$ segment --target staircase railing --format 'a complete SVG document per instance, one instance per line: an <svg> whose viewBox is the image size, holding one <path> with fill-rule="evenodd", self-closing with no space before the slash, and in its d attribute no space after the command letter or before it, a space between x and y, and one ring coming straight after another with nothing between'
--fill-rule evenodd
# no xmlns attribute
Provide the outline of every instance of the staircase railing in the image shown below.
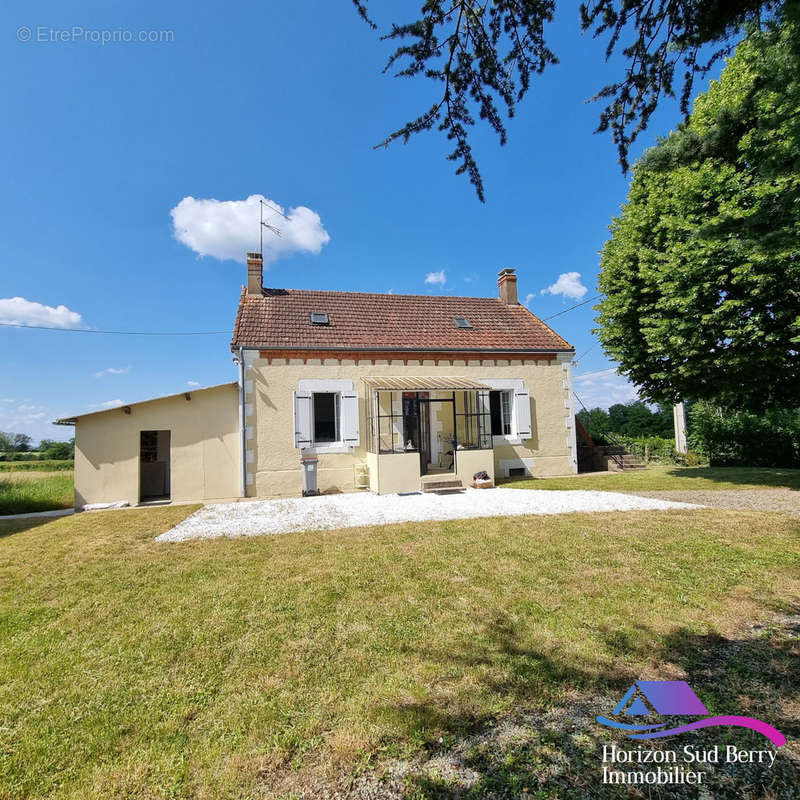
<svg viewBox="0 0 800 800"><path fill-rule="evenodd" d="M621 449L625 454L630 452L625 443L614 434L609 432L604 431L602 435L605 440L610 443L612 447ZM616 464L622 469L624 470L624 458L622 454L618 453L610 452L606 449L606 454L613 459Z"/></svg>

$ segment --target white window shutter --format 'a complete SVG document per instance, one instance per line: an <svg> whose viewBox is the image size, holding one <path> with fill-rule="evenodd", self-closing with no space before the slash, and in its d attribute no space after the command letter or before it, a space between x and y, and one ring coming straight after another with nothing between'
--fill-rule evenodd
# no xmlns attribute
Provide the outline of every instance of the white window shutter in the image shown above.
<svg viewBox="0 0 800 800"><path fill-rule="evenodd" d="M514 413L516 426L515 435L521 438L531 438L531 432L530 400L528 391L523 388L514 390Z"/></svg>
<svg viewBox="0 0 800 800"><path fill-rule="evenodd" d="M312 443L312 393L308 391L303 391L294 391L294 441L295 447L300 449L310 447Z"/></svg>
<svg viewBox="0 0 800 800"><path fill-rule="evenodd" d="M354 391L343 391L340 396L341 420L340 428L342 441L345 445L356 446L360 445L358 394Z"/></svg>

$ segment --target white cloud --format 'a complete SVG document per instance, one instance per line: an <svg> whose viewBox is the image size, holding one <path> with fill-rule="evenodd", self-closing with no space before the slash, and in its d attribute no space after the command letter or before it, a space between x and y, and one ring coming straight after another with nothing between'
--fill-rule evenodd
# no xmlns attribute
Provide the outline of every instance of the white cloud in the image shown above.
<svg viewBox="0 0 800 800"><path fill-rule="evenodd" d="M107 375L119 375L128 374L131 369L130 365L126 367L118 368L110 367L94 373L94 377L98 378Z"/></svg>
<svg viewBox="0 0 800 800"><path fill-rule="evenodd" d="M222 201L215 199L199 199L189 196L182 199L171 211L174 237L202 257L207 255L220 260L244 261L246 252L259 250L260 199L286 213L282 207L260 194L254 194L243 200ZM319 253L322 247L330 241L330 236L324 228L319 215L304 205L288 210L287 219L265 208L264 220L280 230L280 236L264 229L264 263L269 263L284 255L297 252Z"/></svg>
<svg viewBox="0 0 800 800"><path fill-rule="evenodd" d="M424 283L432 285L443 285L446 283L446 279L445 270L443 269L439 271L427 273Z"/></svg>
<svg viewBox="0 0 800 800"><path fill-rule="evenodd" d="M30 435L35 442L42 438L57 438L64 430L55 428L49 422L54 418L44 406L26 402L13 407L4 406L0 407L0 430L16 433L24 433Z"/></svg>
<svg viewBox="0 0 800 800"><path fill-rule="evenodd" d="M82 316L63 305L55 307L49 306L20 297L0 298L0 322L29 326L43 326L57 328L78 328L82 323Z"/></svg>
<svg viewBox="0 0 800 800"><path fill-rule="evenodd" d="M94 404L90 404L88 408L95 409L106 409L124 405L124 401L120 399L113 399L100 403Z"/></svg>
<svg viewBox="0 0 800 800"><path fill-rule="evenodd" d="M588 290L580 281L581 273L575 272L561 273L555 283L545 289L541 290L541 294L545 294L560 295L565 298L574 299L578 300L584 297Z"/></svg>
<svg viewBox="0 0 800 800"><path fill-rule="evenodd" d="M607 409L612 405L619 403L625 403L639 399L636 388L623 376L616 373L616 368L611 368L586 373L574 376L574 384L575 392L588 409L598 407ZM580 408L580 404L576 403L576 407Z"/></svg>
<svg viewBox="0 0 800 800"><path fill-rule="evenodd" d="M535 298L535 294L531 293L527 294L524 301L524 305L529 307L531 303L534 298Z"/></svg>
<svg viewBox="0 0 800 800"><path fill-rule="evenodd" d="M187 385L191 387L197 387L201 386L201 383L197 382L198 381L189 380L188 382L187 380Z"/></svg>

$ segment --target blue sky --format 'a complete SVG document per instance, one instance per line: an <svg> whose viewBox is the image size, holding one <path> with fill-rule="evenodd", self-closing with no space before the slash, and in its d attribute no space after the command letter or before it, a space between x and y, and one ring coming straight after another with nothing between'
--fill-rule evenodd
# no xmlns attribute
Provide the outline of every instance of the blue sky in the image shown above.
<svg viewBox="0 0 800 800"><path fill-rule="evenodd" d="M498 269L516 267L521 298L542 318L562 310L595 293L600 250L626 193L629 180L620 173L610 135L593 135L600 107L584 101L619 72L620 63L603 64L603 44L580 34L576 8L564 2L547 38L562 61L534 80L529 95L508 127L510 143L501 148L492 132L478 127L472 137L488 196L482 205L464 176L455 176L444 137L432 132L378 151L372 146L435 100L435 87L380 74L390 48L358 18L349 0L220 3L25 2L7 0L0 14L3 125L0 135L4 179L0 196L0 319L100 330L225 331L222 335L161 337L122 336L0 327L0 429L66 439L72 430L49 425L55 417L235 379L228 343L245 266L213 255L239 252L242 232L203 234L202 222L240 225L249 208L184 200L241 201L259 193L285 208L291 220L271 219L286 229L264 283L280 287L494 296ZM551 321L581 356L576 389L590 406L631 399L635 392L615 375L591 333L593 313L590 304ZM666 102L635 152L669 131L679 118L675 102ZM155 42L93 42L104 31L168 31ZM380 24L403 20L419 4L372 1ZM30 29L30 41L17 41L21 27ZM253 245L259 226L252 214Z"/></svg>

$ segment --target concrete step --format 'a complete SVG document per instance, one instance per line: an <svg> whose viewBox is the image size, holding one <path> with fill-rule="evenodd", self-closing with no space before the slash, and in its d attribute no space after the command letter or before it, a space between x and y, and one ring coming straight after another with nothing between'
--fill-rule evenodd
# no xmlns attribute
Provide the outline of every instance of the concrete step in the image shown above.
<svg viewBox="0 0 800 800"><path fill-rule="evenodd" d="M421 489L423 493L445 491L449 492L454 491L463 491L464 487L462 481L458 479L423 479L421 482Z"/></svg>

